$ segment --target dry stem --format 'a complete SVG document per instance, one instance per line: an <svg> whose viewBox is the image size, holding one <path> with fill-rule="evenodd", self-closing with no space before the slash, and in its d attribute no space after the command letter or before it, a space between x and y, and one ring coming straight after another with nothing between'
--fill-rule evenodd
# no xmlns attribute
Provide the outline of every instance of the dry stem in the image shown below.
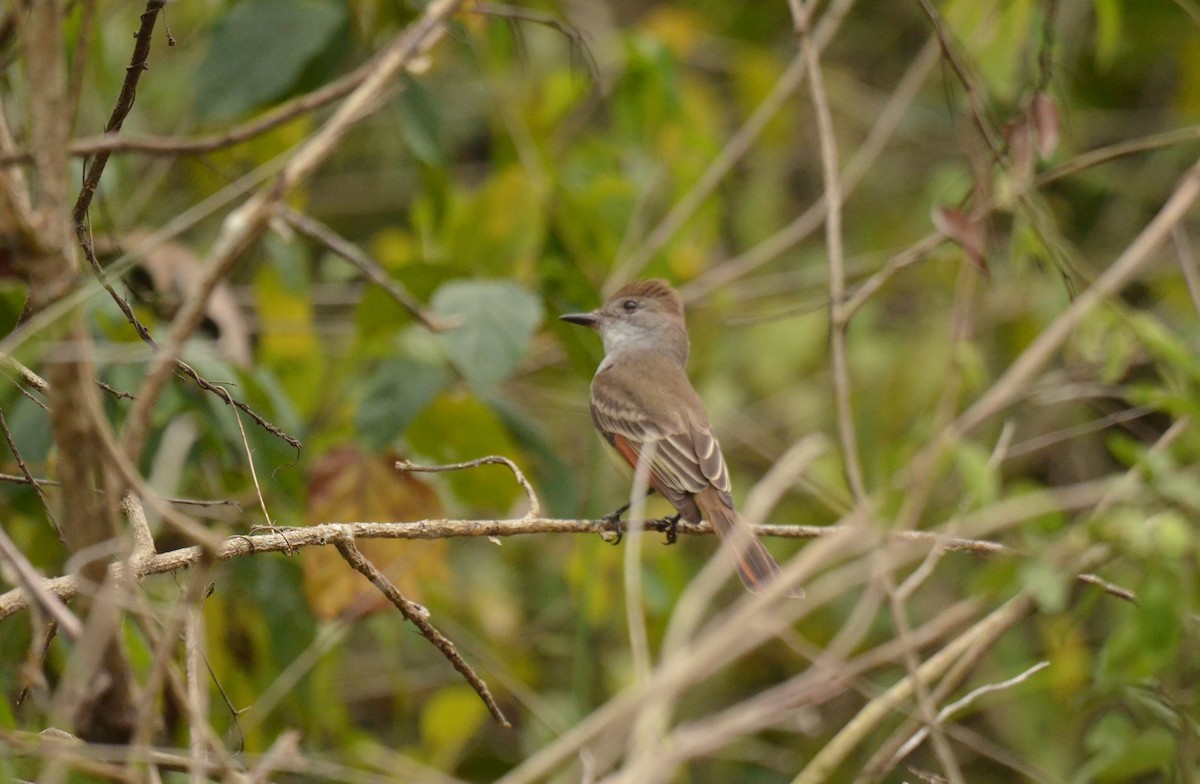
<svg viewBox="0 0 1200 784"><path fill-rule="evenodd" d="M342 537L333 542L346 561L375 585L406 619L415 625L424 637L436 647L464 677L479 696L497 722L508 729L511 725L495 701L487 686L457 651L455 645L431 624L427 609L407 599L391 581L364 557L355 545L352 537Z"/></svg>

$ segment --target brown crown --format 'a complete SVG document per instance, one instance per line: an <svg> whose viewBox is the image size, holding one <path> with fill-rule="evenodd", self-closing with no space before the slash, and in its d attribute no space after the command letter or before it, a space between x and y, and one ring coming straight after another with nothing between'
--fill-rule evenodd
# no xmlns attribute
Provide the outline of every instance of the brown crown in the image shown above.
<svg viewBox="0 0 1200 784"><path fill-rule="evenodd" d="M649 279L628 284L618 290L610 297L610 301L630 297L639 297L659 300L669 309L681 314L683 313L683 302L679 293L664 280L660 279Z"/></svg>

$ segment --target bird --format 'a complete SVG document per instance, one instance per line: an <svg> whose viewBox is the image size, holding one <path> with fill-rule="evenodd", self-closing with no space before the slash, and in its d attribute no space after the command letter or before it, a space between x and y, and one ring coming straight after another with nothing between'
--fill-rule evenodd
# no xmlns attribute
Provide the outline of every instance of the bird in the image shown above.
<svg viewBox="0 0 1200 784"><path fill-rule="evenodd" d="M606 351L590 386L590 409L594 427L635 471L645 450L649 461L648 484L674 506L679 516L693 524L708 519L731 557L741 582L751 593L759 593L779 575L780 567L735 510L728 470L702 401L685 372L690 347L681 295L668 283L658 278L631 283L614 292L600 307L590 312L563 314L561 320L597 330ZM798 588L791 595L803 596Z"/></svg>

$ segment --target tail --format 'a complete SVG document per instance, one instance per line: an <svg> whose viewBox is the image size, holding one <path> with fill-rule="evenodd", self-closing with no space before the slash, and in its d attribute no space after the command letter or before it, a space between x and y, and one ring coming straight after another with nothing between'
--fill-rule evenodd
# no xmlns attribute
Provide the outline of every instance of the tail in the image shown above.
<svg viewBox="0 0 1200 784"><path fill-rule="evenodd" d="M735 510L726 504L715 489L710 487L693 496L703 518L708 520L734 560L735 569L745 588L752 593L759 593L780 573L780 567L747 524L743 522ZM797 587L789 595L801 599L804 595L804 591Z"/></svg>

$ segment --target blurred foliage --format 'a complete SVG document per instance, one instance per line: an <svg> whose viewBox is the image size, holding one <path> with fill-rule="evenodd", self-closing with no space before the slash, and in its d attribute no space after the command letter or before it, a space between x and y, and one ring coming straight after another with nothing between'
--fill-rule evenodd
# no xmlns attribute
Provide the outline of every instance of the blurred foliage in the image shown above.
<svg viewBox="0 0 1200 784"><path fill-rule="evenodd" d="M252 455L273 524L520 515L525 498L502 465L415 480L388 469L395 455L430 464L503 453L527 469L553 516L598 516L621 504L629 486L590 429L585 390L602 350L593 335L556 321L557 314L594 307L614 265L630 258L767 96L798 52L786 4L545 2L521 6L564 21L564 29L470 12L389 104L358 128L292 202L355 242L455 329L435 336L328 250L282 231L265 238L235 271L232 283L255 331L253 364L243 368L199 340L186 359L306 445L300 454L243 418L216 399L180 381L161 399L143 469L162 494L236 502L193 510L225 535L263 524L246 458ZM971 684L1002 680L1045 658L1052 666L1018 688L982 700L961 724L993 746L959 747L970 782L1194 781L1200 774L1197 519L1200 514L1197 303L1169 246L1144 277L1080 324L1054 365L1011 411L950 447L920 525L927 526L1036 491L1139 469L1139 492L1094 514L1063 512L1035 517L999 534L1017 557L946 556L909 608L923 618L961 596L1002 597L1027 588L1040 610L985 657ZM1089 149L1200 123L1200 20L1192 3L1149 0L946 1L935 4L978 86L979 109L998 127L1017 119L1043 89L1060 116L1061 143L1035 173L1001 169L984 149L953 68L936 66L845 206L844 235L852 290L931 229L934 209L961 207L983 177L1003 196L986 228L986 274L950 243L890 278L856 315L849 333L852 402L869 489L883 520L903 506L912 459L955 411L965 409L1142 229L1198 152L1196 139L1120 157L1019 192L1039 174ZM361 543L364 551L423 603L498 694L518 726L503 732L440 656L387 611L362 578L325 550L242 559L217 567L205 609L216 718L248 752L263 752L284 728L302 729L305 750L419 781L421 765L488 782L598 706L633 678L622 601L622 552L593 537L531 536L494 543L478 540ZM803 88L785 102L730 173L639 273L694 285L692 374L722 440L739 499L791 444L809 432L836 433L827 347L825 242L820 228L711 292L708 277L788 225L823 193L812 107ZM170 4L171 49L160 30L125 133L187 135L223 130L359 66L419 13L418 5L367 0L246 0ZM99 237L159 226L300 142L330 113L325 109L242 144L197 157L115 156L90 216ZM852 160L931 30L917 3L857 3L822 58L843 167ZM807 735L767 734L691 764L677 781L787 781L857 710L840 700ZM77 113L79 136L101 129L123 78L140 3L102 3ZM699 538L643 551L650 644L661 641L674 601L714 548ZM774 522L832 524L852 506L837 453L828 455L774 509ZM766 646L681 705L681 719L786 678L802 662L785 645ZM102 295L90 301L103 379L118 390L136 390L148 355ZM41 570L60 574L65 555L30 489L4 484L5 529ZM38 700L14 707L33 633L27 617L0 622L0 728L38 727ZM21 452L38 475L54 465L45 411L7 384L0 402ZM1103 548L1102 576L1137 593L1137 605L1121 602L1062 574L1063 553ZM848 597L809 616L799 630L815 644L830 641L853 605ZM203 257L226 214L217 210L182 237ZM184 579L147 579L151 602L177 599ZM6 110L21 106L11 65L0 76ZM5 325L15 321L22 294L10 285L0 304ZM138 312L157 332L171 314L139 302ZM1200 254L1195 208L1179 242ZM1165 450L1152 447L1173 422L1191 422ZM882 615L864 645L895 635ZM66 656L56 643L46 665L53 680ZM769 545L782 558L803 547L780 540ZM185 544L163 528L160 550ZM127 401L105 401L117 421ZM937 768L924 749L913 765ZM184 741L178 715L167 728ZM0 759L0 776L21 770Z"/></svg>

